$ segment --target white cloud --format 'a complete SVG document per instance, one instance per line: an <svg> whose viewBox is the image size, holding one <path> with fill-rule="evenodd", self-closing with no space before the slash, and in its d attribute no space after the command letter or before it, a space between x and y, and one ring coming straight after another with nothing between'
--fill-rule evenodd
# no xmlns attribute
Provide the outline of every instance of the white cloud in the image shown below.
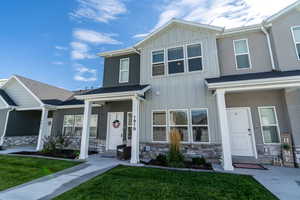
<svg viewBox="0 0 300 200"><path fill-rule="evenodd" d="M89 82L95 81L97 80L96 73L97 75L97 70L88 68L80 64L76 64L75 67L76 65L76 70L77 72L74 77L74 80L78 81Z"/></svg>
<svg viewBox="0 0 300 200"><path fill-rule="evenodd" d="M112 45L122 44L122 43L112 38L112 37L117 35L113 34L109 34L98 32L92 30L84 29L77 29L73 31L73 37L78 40L94 44L114 44Z"/></svg>
<svg viewBox="0 0 300 200"><path fill-rule="evenodd" d="M63 50L64 51L68 50L68 48L64 46L57 46L59 45L55 46L55 49L59 50Z"/></svg>
<svg viewBox="0 0 300 200"><path fill-rule="evenodd" d="M75 60L90 59L96 58L96 55L89 53L90 49L88 45L84 43L78 42L71 42L70 45L72 50L71 51L71 59Z"/></svg>
<svg viewBox="0 0 300 200"><path fill-rule="evenodd" d="M277 12L287 6L296 1L297 0L170 0L165 2L160 8L160 13L158 21L153 28L147 33L137 34L132 37L137 38L143 37L156 29L160 27L173 18L178 18L182 19L206 24L210 24L223 27L229 28L260 23L264 19L269 16Z"/></svg>
<svg viewBox="0 0 300 200"><path fill-rule="evenodd" d="M70 14L71 18L82 19L88 19L93 20L97 22L102 22L106 23L112 20L114 20L118 18L118 16L127 12L127 9L125 5L122 1L123 0L77 0L78 4L78 8L71 13Z"/></svg>
<svg viewBox="0 0 300 200"><path fill-rule="evenodd" d="M55 61L51 63L54 65L64 65L64 62L59 61Z"/></svg>

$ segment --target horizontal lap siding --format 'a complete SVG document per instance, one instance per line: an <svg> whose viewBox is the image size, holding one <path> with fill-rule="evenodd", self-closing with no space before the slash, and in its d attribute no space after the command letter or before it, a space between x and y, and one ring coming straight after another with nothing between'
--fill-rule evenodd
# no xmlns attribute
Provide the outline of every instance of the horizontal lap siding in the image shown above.
<svg viewBox="0 0 300 200"><path fill-rule="evenodd" d="M275 106L279 123L280 131L282 133L290 133L290 128L289 119L287 111L287 108L284 97L284 92L281 90L275 90L273 91L264 91L246 92L230 94L226 94L226 104L227 108L238 107L250 107L251 111L254 129L255 134L256 144L260 145L263 144L263 140L261 131L261 127L258 110L258 107L265 106Z"/></svg>
<svg viewBox="0 0 300 200"><path fill-rule="evenodd" d="M219 143L220 141L216 111L216 105L214 96L207 89L204 82L205 78L220 76L219 75L218 61L216 47L216 38L214 33L204 29L192 28L188 26L176 25L170 27L147 42L141 47L141 84L150 84L152 88L152 91L147 93L146 97L146 101L142 102L141 111L141 121L140 142L151 142L152 130L151 123L152 111L155 110L181 109L202 108L208 108L209 115L210 135L212 143ZM202 48L204 72L178 74L178 75L156 78L151 78L151 51L159 49L184 45L198 42L202 42Z"/></svg>
<svg viewBox="0 0 300 200"><path fill-rule="evenodd" d="M127 112L131 112L132 108L132 105L130 101L121 101L119 102L110 102L106 103L103 107L93 107L92 112L92 114L97 114L98 116L97 138L104 140L106 139L107 127L107 113L110 112L124 112L125 119L124 120L124 132L126 127ZM76 108L72 109L65 109L57 110L53 112L53 122L51 134L55 135L60 134L62 133L64 116L67 115L83 115L84 111L84 108Z"/></svg>

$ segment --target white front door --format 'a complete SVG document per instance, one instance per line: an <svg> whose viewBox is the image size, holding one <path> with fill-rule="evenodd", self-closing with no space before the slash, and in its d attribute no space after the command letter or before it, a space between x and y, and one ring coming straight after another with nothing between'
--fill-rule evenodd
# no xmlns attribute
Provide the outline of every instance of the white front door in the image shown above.
<svg viewBox="0 0 300 200"><path fill-rule="evenodd" d="M124 113L122 112L109 112L108 115L108 130L107 134L108 144L108 150L115 150L117 146L123 144L123 136L124 118Z"/></svg>
<svg viewBox="0 0 300 200"><path fill-rule="evenodd" d="M239 156L255 156L254 143L253 129L252 125L250 109L248 108L228 108L227 111L230 135L231 147L232 155Z"/></svg>

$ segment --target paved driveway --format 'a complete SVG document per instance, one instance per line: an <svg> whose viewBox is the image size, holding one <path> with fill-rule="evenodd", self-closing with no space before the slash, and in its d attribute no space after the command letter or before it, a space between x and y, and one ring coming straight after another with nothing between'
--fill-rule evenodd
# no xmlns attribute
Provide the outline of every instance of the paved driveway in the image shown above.
<svg viewBox="0 0 300 200"><path fill-rule="evenodd" d="M286 168L282 167L268 166L264 166L270 170L263 170L243 169L239 169L235 168L234 173L251 175L268 189L280 199L283 200L300 200L300 169L298 168Z"/></svg>

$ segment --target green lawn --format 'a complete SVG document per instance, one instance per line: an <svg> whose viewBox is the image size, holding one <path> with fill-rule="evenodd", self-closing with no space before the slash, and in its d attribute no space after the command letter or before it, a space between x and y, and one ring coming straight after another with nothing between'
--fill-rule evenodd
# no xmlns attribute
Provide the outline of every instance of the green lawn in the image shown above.
<svg viewBox="0 0 300 200"><path fill-rule="evenodd" d="M108 172L93 179L56 198L55 200L98 200L102 199L106 200L117 199L134 199L138 200L153 199L158 199L163 200L167 199L174 200L194 199L213 200L248 200L252 199L259 200L270 200L277 199L267 190L250 176L234 175L229 174L197 172L182 172L148 168L132 167L119 166L119 167L113 169Z"/></svg>
<svg viewBox="0 0 300 200"><path fill-rule="evenodd" d="M40 177L54 173L59 171L79 164L79 162L64 161L58 160L38 158L23 157L17 156L12 156L0 155L0 191L32 180Z"/></svg>

